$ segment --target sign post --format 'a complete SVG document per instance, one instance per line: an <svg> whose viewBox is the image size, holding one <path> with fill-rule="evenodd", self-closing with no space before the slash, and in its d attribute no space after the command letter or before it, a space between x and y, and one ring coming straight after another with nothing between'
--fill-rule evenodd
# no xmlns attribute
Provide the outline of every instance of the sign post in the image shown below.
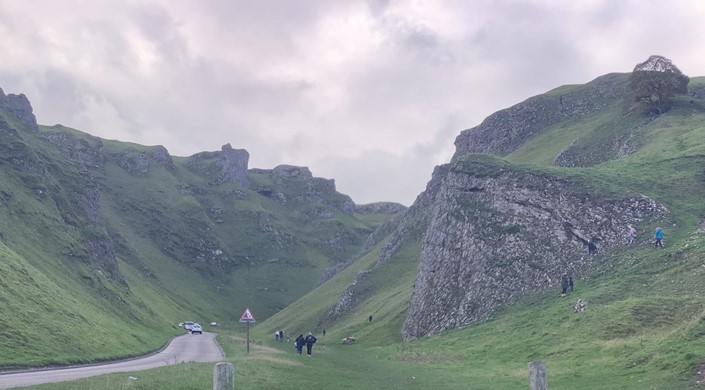
<svg viewBox="0 0 705 390"><path fill-rule="evenodd" d="M250 322L256 322L249 308L247 308L244 312L241 317L240 322L245 322L247 327L246 339L248 340L246 342L247 346L247 354L249 354L249 332Z"/></svg>

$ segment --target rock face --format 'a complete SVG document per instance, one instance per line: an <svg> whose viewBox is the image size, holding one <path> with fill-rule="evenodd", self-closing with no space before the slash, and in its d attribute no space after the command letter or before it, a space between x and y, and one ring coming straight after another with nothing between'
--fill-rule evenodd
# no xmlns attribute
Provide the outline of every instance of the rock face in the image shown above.
<svg viewBox="0 0 705 390"><path fill-rule="evenodd" d="M5 109L19 118L21 122L33 130L38 130L36 119L31 105L27 97L23 94L16 95L12 94L5 95L3 90L0 87L0 108Z"/></svg>
<svg viewBox="0 0 705 390"><path fill-rule="evenodd" d="M467 156L452 165L443 179L433 204L428 228L425 234L415 287L402 332L404 339L411 339L486 320L492 315L499 305L510 303L530 292L558 286L564 272L579 276L600 269L599 254L606 249L625 244L627 225L662 217L667 213L666 208L646 197L635 194L607 196L592 192L587 184L576 178L552 176L545 173L506 168L502 163L485 156ZM593 238L598 244L598 256L587 256L586 243Z"/></svg>
<svg viewBox="0 0 705 390"><path fill-rule="evenodd" d="M222 147L220 152L203 152L195 154L189 157L186 163L186 167L196 173L212 179L213 184L221 184L225 182L232 182L243 188L249 188L249 183L247 178L247 174L249 159L249 153L244 149L233 149L229 143Z"/></svg>
<svg viewBox="0 0 705 390"><path fill-rule="evenodd" d="M248 188L249 185L247 177L247 173L249 158L249 153L244 149L233 149L230 144L227 144L222 147L220 160L221 162L221 174L223 179L232 181L244 188Z"/></svg>
<svg viewBox="0 0 705 390"><path fill-rule="evenodd" d="M628 74L609 74L598 78L583 86L573 88L569 87L562 93L560 88L546 94L530 98L525 101L506 109L496 112L485 119L480 125L462 132L455 140L456 151L454 160L468 153L490 153L500 155L509 154L539 131L567 119L578 119L609 106L623 97L628 78Z"/></svg>

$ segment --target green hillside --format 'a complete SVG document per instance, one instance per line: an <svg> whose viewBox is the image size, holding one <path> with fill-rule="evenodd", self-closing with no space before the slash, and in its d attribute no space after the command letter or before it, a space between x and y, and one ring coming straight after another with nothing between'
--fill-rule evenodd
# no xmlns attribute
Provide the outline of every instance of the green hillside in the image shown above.
<svg viewBox="0 0 705 390"><path fill-rule="evenodd" d="M82 362L136 355L156 349L181 331L175 325L184 320L232 324L247 305L264 320L315 287L325 269L347 260L359 250L367 236L393 213L358 212L349 197L335 191L333 181L311 177L306 168L296 168L303 176L290 178L277 176L277 170L248 170L249 187L245 188L220 176L220 152L201 154L198 158L170 157L163 148L105 140L60 125L33 129L13 114L0 108L0 307L5 325L0 333L0 367L36 366Z"/></svg>

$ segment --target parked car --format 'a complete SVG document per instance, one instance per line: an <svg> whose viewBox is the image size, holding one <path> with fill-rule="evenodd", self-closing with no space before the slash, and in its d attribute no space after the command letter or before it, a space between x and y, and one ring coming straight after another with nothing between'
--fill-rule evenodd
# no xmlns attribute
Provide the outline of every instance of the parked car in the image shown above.
<svg viewBox="0 0 705 390"><path fill-rule="evenodd" d="M191 332L191 334L202 334L202 329L201 325L197 324L193 324L195 325L192 325L190 330Z"/></svg>
<svg viewBox="0 0 705 390"><path fill-rule="evenodd" d="M210 326L214 327L218 325L216 322L212 322L211 321Z"/></svg>
<svg viewBox="0 0 705 390"><path fill-rule="evenodd" d="M191 330L192 326L196 323L192 321L185 321L183 324L183 328L186 330Z"/></svg>

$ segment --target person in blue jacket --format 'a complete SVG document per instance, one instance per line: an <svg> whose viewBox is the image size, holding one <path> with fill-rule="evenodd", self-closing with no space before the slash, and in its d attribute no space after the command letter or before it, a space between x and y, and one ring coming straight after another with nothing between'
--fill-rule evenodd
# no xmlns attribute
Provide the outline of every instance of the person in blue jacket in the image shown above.
<svg viewBox="0 0 705 390"><path fill-rule="evenodd" d="M663 236L663 232L660 226L656 228L654 239L655 237L655 248L663 248L663 242L662 244Z"/></svg>
<svg viewBox="0 0 705 390"><path fill-rule="evenodd" d="M306 336L305 341L307 348L307 354L310 358L311 356L311 354L313 345L317 340L317 338L311 333L310 333Z"/></svg>

